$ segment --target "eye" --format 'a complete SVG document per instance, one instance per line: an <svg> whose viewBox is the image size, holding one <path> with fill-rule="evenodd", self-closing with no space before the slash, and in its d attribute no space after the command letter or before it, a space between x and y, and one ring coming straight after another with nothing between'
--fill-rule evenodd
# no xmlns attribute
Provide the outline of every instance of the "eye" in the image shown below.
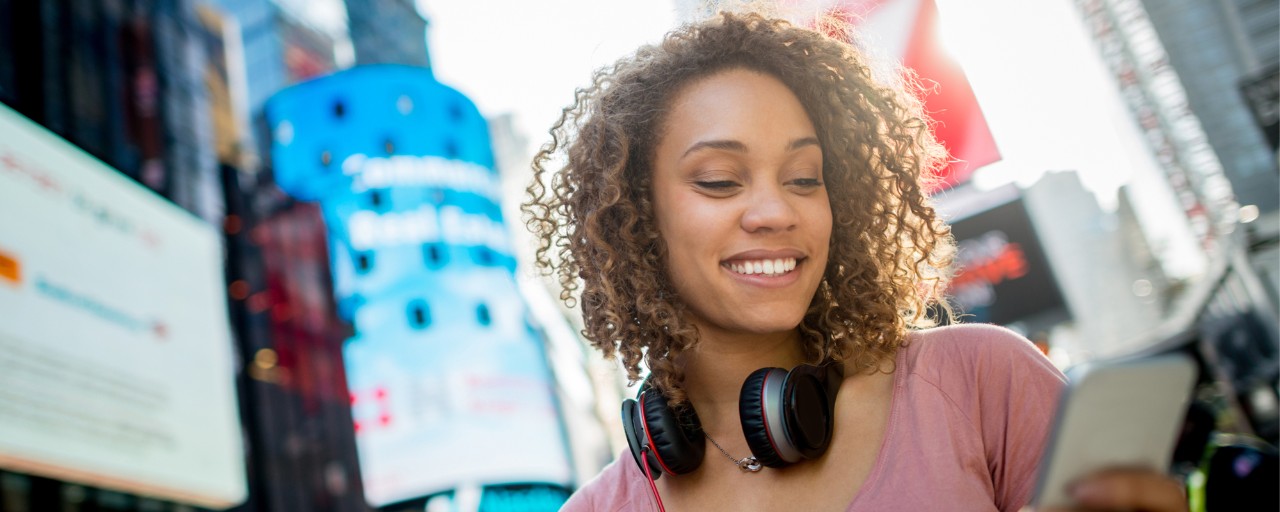
<svg viewBox="0 0 1280 512"><path fill-rule="evenodd" d="M790 185L805 190L814 190L823 187L824 183L818 178L802 178L800 179L796 179L787 183Z"/></svg>
<svg viewBox="0 0 1280 512"><path fill-rule="evenodd" d="M739 186L737 182L726 180L717 180L713 181L696 181L695 184L700 188L715 191L726 191L731 190Z"/></svg>

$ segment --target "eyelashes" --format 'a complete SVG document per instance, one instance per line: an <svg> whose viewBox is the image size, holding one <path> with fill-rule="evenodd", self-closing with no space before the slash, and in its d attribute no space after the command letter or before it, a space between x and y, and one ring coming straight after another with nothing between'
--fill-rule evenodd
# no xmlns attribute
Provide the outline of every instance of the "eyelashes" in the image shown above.
<svg viewBox="0 0 1280 512"><path fill-rule="evenodd" d="M692 182L698 191L710 197L724 198L735 196L745 187L743 183L730 179L705 179ZM824 185L821 178L800 178L789 180L782 187L798 196L807 196L822 189Z"/></svg>
<svg viewBox="0 0 1280 512"><path fill-rule="evenodd" d="M698 181L694 182L697 187L708 190L719 191L725 191L734 189L741 186L739 183L729 180L715 180L713 181Z"/></svg>
<svg viewBox="0 0 1280 512"><path fill-rule="evenodd" d="M718 191L724 191L733 190L742 186L739 182L728 180L715 180L713 181L695 181L694 183L697 187L705 190ZM805 178L788 181L787 185L797 187L804 189L813 189L823 187L825 182L816 178Z"/></svg>

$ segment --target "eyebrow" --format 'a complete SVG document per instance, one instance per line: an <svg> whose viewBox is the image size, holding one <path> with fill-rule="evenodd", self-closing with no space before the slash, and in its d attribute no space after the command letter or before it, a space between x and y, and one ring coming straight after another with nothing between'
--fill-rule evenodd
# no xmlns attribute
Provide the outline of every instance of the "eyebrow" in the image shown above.
<svg viewBox="0 0 1280 512"><path fill-rule="evenodd" d="M793 151L803 147L812 145L815 146L820 146L819 140L815 137L806 137L798 139L792 141L787 148L788 151Z"/></svg>
<svg viewBox="0 0 1280 512"><path fill-rule="evenodd" d="M699 141L688 148L680 158L686 157L690 154L703 149L716 149L744 153L748 151L745 144L736 140L711 140L707 141ZM790 142L787 147L787 151L793 151L810 145L817 146L820 144L816 137L803 137Z"/></svg>

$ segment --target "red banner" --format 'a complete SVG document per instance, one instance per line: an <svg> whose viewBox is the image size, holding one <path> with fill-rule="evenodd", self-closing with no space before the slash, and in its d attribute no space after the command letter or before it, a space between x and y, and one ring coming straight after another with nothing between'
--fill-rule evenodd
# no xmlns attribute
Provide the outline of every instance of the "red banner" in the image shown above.
<svg viewBox="0 0 1280 512"><path fill-rule="evenodd" d="M897 56L904 66L913 70L920 81L928 90L923 98L926 111L935 123L934 132L955 161L942 172L942 190L967 181L977 168L999 160L1000 155L971 87L961 68L944 49L939 36L937 7L933 0L834 0L825 8L826 12L844 20L878 51L887 51L889 56Z"/></svg>

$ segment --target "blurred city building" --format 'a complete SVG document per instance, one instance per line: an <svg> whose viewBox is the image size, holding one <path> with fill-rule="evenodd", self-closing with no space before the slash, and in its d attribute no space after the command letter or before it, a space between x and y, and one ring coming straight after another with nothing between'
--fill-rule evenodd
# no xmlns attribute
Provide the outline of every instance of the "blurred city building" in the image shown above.
<svg viewBox="0 0 1280 512"><path fill-rule="evenodd" d="M1277 163L1277 132L1280 118L1280 3L1273 0L1161 1L1137 0L1076 0L1076 4L1135 121L1140 126L1186 216L1169 222L1187 222L1198 236L1209 264L1203 274L1188 282L1169 282L1167 288L1156 288L1167 304L1161 325L1134 343L1155 350L1186 346L1204 360L1223 410L1239 411L1232 421L1243 431L1277 442L1278 322L1280 302L1280 167Z"/></svg>
<svg viewBox="0 0 1280 512"><path fill-rule="evenodd" d="M1113 354L1134 348L1127 345L1160 323L1161 313L1153 283L1163 282L1158 264L1154 262L1131 210L1123 208L1114 213L1103 212L1093 194L1084 188L1074 171L1047 172L1025 191L1029 210L1044 243L1048 257L1073 313L1074 321L1067 329L1054 334L1074 340L1069 345L1073 360L1086 360Z"/></svg>
<svg viewBox="0 0 1280 512"><path fill-rule="evenodd" d="M578 311L568 308L559 299L559 284L538 275L528 264L534 260L535 241L522 222L512 221L509 226L520 266L516 275L522 293L537 318L562 320L558 322L545 322L543 335L547 342L548 361L555 378L556 390L562 409L575 471L580 478L595 474L613 459L626 445L617 409L627 393L625 377L614 362L604 360L576 334L583 329ZM504 215L509 219L522 219L516 198L523 198L530 179L531 154L528 137L519 131L514 115L504 114L488 119L496 166L499 172L503 194L508 200L504 206Z"/></svg>
<svg viewBox="0 0 1280 512"><path fill-rule="evenodd" d="M200 0L235 21L239 31L239 69L245 77L253 77L241 85L245 91L241 108L249 126L245 150L249 155L249 160L240 167L243 172L255 173L260 167L259 156L266 153L267 143L263 138L260 126L263 105L270 96L287 86L334 71L338 66L336 36L304 19L294 6L271 0Z"/></svg>
<svg viewBox="0 0 1280 512"><path fill-rule="evenodd" d="M1140 126L1207 257L1222 259L1231 251L1245 250L1269 292L1273 312L1280 283L1277 252L1280 217L1280 167L1277 163L1277 93L1280 88L1280 3L1272 0L1162 1L1124 0L1076 0L1076 4L1135 121ZM1231 234L1239 227L1247 234L1235 243Z"/></svg>
<svg viewBox="0 0 1280 512"><path fill-rule="evenodd" d="M241 191L244 174L225 166L223 176L230 211L223 225L226 236L228 295L232 303L231 320L237 334L244 363L240 376L243 422L249 435L250 496L242 510L361 510L364 506L341 349L352 328L338 319L328 279L328 254L324 222L316 206L280 200L267 209Z"/></svg>
<svg viewBox="0 0 1280 512"><path fill-rule="evenodd" d="M386 63L430 67L429 53L427 49L426 38L427 22L417 9L413 0L346 0L350 35L354 45L356 64L361 65Z"/></svg>
<svg viewBox="0 0 1280 512"><path fill-rule="evenodd" d="M1148 306L1154 308L1156 316L1161 318L1167 316L1172 306L1172 299L1181 295L1181 289L1186 286L1186 279L1171 278L1165 271L1157 255L1158 252L1144 232L1133 199L1134 191L1132 186L1126 185L1117 190L1116 228L1121 239L1120 245L1127 254L1126 262L1133 267L1133 271L1138 280L1133 281L1131 290L1139 301Z"/></svg>
<svg viewBox="0 0 1280 512"><path fill-rule="evenodd" d="M332 72L336 69L335 50L335 41L323 32L290 15L281 9L277 18L277 31L283 45L283 60L287 84L297 83Z"/></svg>
<svg viewBox="0 0 1280 512"><path fill-rule="evenodd" d="M1144 0L1142 4L1177 76L1187 95L1187 105L1199 120L1209 144L1217 155L1240 206L1255 206L1261 214L1272 214L1280 205L1280 178L1277 173L1275 130L1276 88L1270 90L1270 106L1252 103L1245 86L1254 82L1280 81L1277 69L1280 64L1280 2L1264 0L1218 0L1210 2L1187 0ZM1258 118L1255 106L1270 110L1270 123ZM1125 31L1133 21L1121 19L1119 30Z"/></svg>
<svg viewBox="0 0 1280 512"><path fill-rule="evenodd" d="M143 0L121 0L105 2L0 2L5 27L0 32L0 99L13 108L206 220L213 221L221 216L220 194L203 193L201 189L216 189L217 177L208 100L203 79L208 39L221 37L207 32L201 25L192 2L151 2Z"/></svg>
<svg viewBox="0 0 1280 512"><path fill-rule="evenodd" d="M1124 100L1150 146L1202 248L1207 253L1215 252L1236 223L1238 208L1218 155L1209 143L1203 125L1189 103L1189 97L1139 0L1095 1L1081 2L1086 23L1097 44L1103 60L1114 77Z"/></svg>

